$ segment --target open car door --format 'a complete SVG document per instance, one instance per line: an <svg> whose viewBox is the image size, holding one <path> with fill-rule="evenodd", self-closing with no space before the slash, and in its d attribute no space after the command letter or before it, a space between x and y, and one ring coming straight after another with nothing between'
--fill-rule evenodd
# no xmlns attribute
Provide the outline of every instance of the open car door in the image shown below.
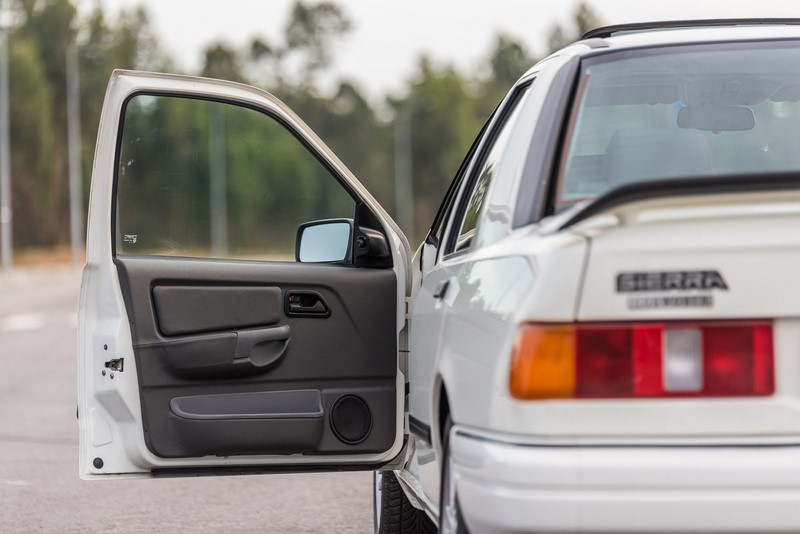
<svg viewBox="0 0 800 534"><path fill-rule="evenodd" d="M83 275L79 314L79 375L80 473L83 478L314 470L375 469L396 457L404 447L404 375L400 373L409 259L408 242L383 209L300 119L268 93L233 82L117 70L110 79L101 119L93 169L87 243L87 263Z"/></svg>

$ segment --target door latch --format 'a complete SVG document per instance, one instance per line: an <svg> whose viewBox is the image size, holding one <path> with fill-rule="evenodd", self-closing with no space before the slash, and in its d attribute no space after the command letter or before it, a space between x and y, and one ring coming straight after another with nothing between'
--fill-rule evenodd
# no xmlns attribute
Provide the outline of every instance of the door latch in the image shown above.
<svg viewBox="0 0 800 534"><path fill-rule="evenodd" d="M106 362L105 362L104 366L112 371L123 372L124 364L124 358L120 358L118 359L112 359Z"/></svg>

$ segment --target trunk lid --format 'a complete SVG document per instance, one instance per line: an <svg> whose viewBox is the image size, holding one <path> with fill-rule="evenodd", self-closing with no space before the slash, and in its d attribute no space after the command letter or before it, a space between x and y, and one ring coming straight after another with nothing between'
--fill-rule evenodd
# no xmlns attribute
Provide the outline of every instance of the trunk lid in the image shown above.
<svg viewBox="0 0 800 534"><path fill-rule="evenodd" d="M793 190L775 190L758 192L688 195L642 199L601 210L565 229L587 237L589 244L583 287L575 308L578 323L677 322L761 319L772 320L774 353L775 393L769 396L605 399L554 401L544 410L558 425L558 435L590 438L652 438L755 441L792 439L800 434L800 232L800 192Z"/></svg>
<svg viewBox="0 0 800 534"><path fill-rule="evenodd" d="M654 199L629 204L587 220L573 229L589 237L590 247L583 291L577 309L578 321L761 318L787 318L800 316L800 191L774 191L747 195L725 194L721 195Z"/></svg>

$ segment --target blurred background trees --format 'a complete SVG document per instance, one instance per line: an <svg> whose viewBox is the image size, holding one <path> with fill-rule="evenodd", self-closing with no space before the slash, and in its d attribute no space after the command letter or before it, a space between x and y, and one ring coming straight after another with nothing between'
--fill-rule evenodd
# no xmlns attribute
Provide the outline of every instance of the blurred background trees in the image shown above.
<svg viewBox="0 0 800 534"><path fill-rule="evenodd" d="M401 91L372 103L356 83L340 79L323 91L319 79L331 79L337 45L354 27L344 8L330 1L296 0L282 36L255 36L243 51L223 42L210 43L204 51L204 66L196 74L251 83L269 90L288 104L321 136L389 211L407 210L406 230L413 226L412 247L423 237L444 192L474 137L514 81L540 57L512 35L498 35L476 72L465 72L427 57L420 57L416 69ZM66 90L67 84L66 55L70 47L77 47L80 75L84 207L87 203L96 132L106 85L113 68L128 68L175 72L176 68L160 47L144 8L129 9L111 20L99 5L87 16L79 16L74 0L14 0L9 38L11 161L14 247L18 250L64 247L69 244L68 152ZM553 49L572 41L599 21L587 4L579 4L572 26L553 28L548 42ZM395 183L396 172L406 172L414 206L404 206Z"/></svg>

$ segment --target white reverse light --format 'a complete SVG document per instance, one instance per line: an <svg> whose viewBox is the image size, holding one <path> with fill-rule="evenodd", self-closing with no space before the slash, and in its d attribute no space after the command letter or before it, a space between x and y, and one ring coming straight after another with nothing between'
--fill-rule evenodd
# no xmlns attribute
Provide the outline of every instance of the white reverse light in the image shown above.
<svg viewBox="0 0 800 534"><path fill-rule="evenodd" d="M703 386L703 366L702 333L699 328L680 328L672 329L668 328L664 330L663 345L663 387L666 392L696 392L701 390Z"/></svg>

